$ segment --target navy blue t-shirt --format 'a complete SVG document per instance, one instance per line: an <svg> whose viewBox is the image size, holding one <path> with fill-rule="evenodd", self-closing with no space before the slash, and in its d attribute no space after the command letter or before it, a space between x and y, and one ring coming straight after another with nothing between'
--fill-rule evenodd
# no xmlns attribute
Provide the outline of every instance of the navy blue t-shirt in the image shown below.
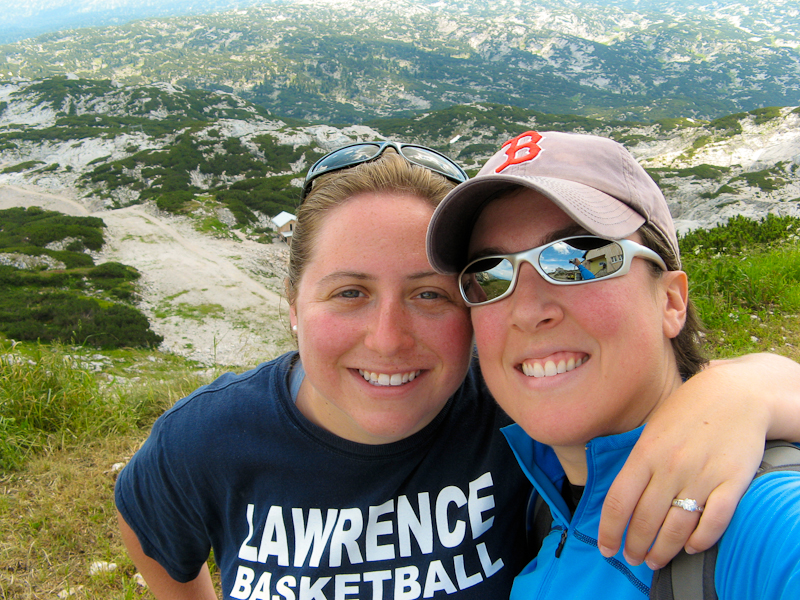
<svg viewBox="0 0 800 600"><path fill-rule="evenodd" d="M158 419L148 439L119 475L115 492L116 506L137 536L145 553L160 563L175 580L185 582L195 579L213 547L225 598L280 600L410 600L418 598L506 599L514 577L526 563L524 512L530 489L499 429L510 422L488 393L475 365L466 381L431 424L405 440L383 445L365 445L344 440L309 422L294 406L286 381L297 353L290 353L241 375L227 374L185 398Z"/></svg>

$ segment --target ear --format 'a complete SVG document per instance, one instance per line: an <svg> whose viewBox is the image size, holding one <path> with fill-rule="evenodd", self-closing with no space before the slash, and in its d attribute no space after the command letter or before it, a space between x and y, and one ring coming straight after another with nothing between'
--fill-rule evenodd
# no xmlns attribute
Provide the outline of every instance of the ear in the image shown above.
<svg viewBox="0 0 800 600"><path fill-rule="evenodd" d="M679 334L685 323L688 305L688 279L686 273L682 271L667 271L662 274L661 283L664 295L663 332L668 338L673 339Z"/></svg>

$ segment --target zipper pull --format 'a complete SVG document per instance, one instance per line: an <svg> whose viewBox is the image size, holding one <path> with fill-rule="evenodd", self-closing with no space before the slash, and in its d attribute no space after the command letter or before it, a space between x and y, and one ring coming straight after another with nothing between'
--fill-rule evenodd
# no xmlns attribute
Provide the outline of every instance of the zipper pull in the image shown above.
<svg viewBox="0 0 800 600"><path fill-rule="evenodd" d="M555 556L556 558L560 558L561 554L567 538L568 531L565 529L562 533L560 541L556 549Z"/></svg>

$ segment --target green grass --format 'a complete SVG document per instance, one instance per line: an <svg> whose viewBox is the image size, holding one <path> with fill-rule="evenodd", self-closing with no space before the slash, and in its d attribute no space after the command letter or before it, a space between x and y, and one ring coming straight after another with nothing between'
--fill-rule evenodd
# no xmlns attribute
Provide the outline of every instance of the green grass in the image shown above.
<svg viewBox="0 0 800 600"><path fill-rule="evenodd" d="M101 354L90 348L9 342L0 339L0 532L0 598L27 600L57 597L58 593L71 588L79 590L75 598L112 599L153 598L133 580L136 570L123 548L117 530L112 489L119 464L126 462L139 446L157 416L178 400L218 374L180 357L145 350L125 349L106 351ZM88 567L96 560L118 564L114 572L91 576Z"/></svg>
<svg viewBox="0 0 800 600"><path fill-rule="evenodd" d="M91 373L79 367L72 358L59 352L39 348L30 358L11 353L0 356L0 448L0 469L6 470L17 467L32 453L74 441L84 432L89 434L115 428L116 411L107 409L107 404L95 402L98 390L97 383Z"/></svg>
<svg viewBox="0 0 800 600"><path fill-rule="evenodd" d="M225 308L218 304L200 304L178 303L176 304L162 305L155 312L156 317L163 319L172 316L177 316L183 319L189 319L202 322L207 318L222 318Z"/></svg>
<svg viewBox="0 0 800 600"><path fill-rule="evenodd" d="M756 351L775 351L799 360L800 336L798 318L800 311L800 252L799 248L800 218L769 216L759 221L736 217L723 226L693 232L680 239L685 270L689 275L691 296L707 329L707 351L713 357L721 357Z"/></svg>
<svg viewBox="0 0 800 600"><path fill-rule="evenodd" d="M27 344L3 342L0 354L0 473L18 468L31 456L81 443L90 439L132 431L153 420L174 401L173 387L181 396L198 385L197 379L174 373L131 386L131 377L141 380L140 367L120 365L120 361L96 359L107 355L91 354L88 348L70 348L61 345ZM100 379L96 374L97 369L102 369L106 377ZM152 361L148 361L148 372L153 372ZM127 356L136 356L135 351L127 350ZM131 361L119 359L124 365Z"/></svg>

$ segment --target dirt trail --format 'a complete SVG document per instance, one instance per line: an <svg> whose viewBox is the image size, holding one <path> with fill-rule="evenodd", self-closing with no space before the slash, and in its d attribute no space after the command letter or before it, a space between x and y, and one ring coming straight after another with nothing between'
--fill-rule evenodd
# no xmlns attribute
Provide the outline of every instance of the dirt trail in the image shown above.
<svg viewBox="0 0 800 600"><path fill-rule="evenodd" d="M142 273L139 288L141 299L139 306L150 319L153 329L165 338L162 349L193 358L207 364L236 365L252 365L292 347L287 329L286 306L280 295L287 250L284 244L265 245L245 240L214 238L197 232L188 219L155 214L142 205L114 210L92 212L78 200L63 194L54 194L32 187L0 186L0 209L15 206L36 206L78 216L90 215L102 218L106 225L104 249L94 257L96 263L115 261L133 266Z"/></svg>
<svg viewBox="0 0 800 600"><path fill-rule="evenodd" d="M18 206L23 207L38 206L47 210L55 210L73 216L86 216L91 212L87 207L68 195L42 191L32 186L24 188L19 186L9 185L1 185L0 190L0 209L4 209Z"/></svg>

